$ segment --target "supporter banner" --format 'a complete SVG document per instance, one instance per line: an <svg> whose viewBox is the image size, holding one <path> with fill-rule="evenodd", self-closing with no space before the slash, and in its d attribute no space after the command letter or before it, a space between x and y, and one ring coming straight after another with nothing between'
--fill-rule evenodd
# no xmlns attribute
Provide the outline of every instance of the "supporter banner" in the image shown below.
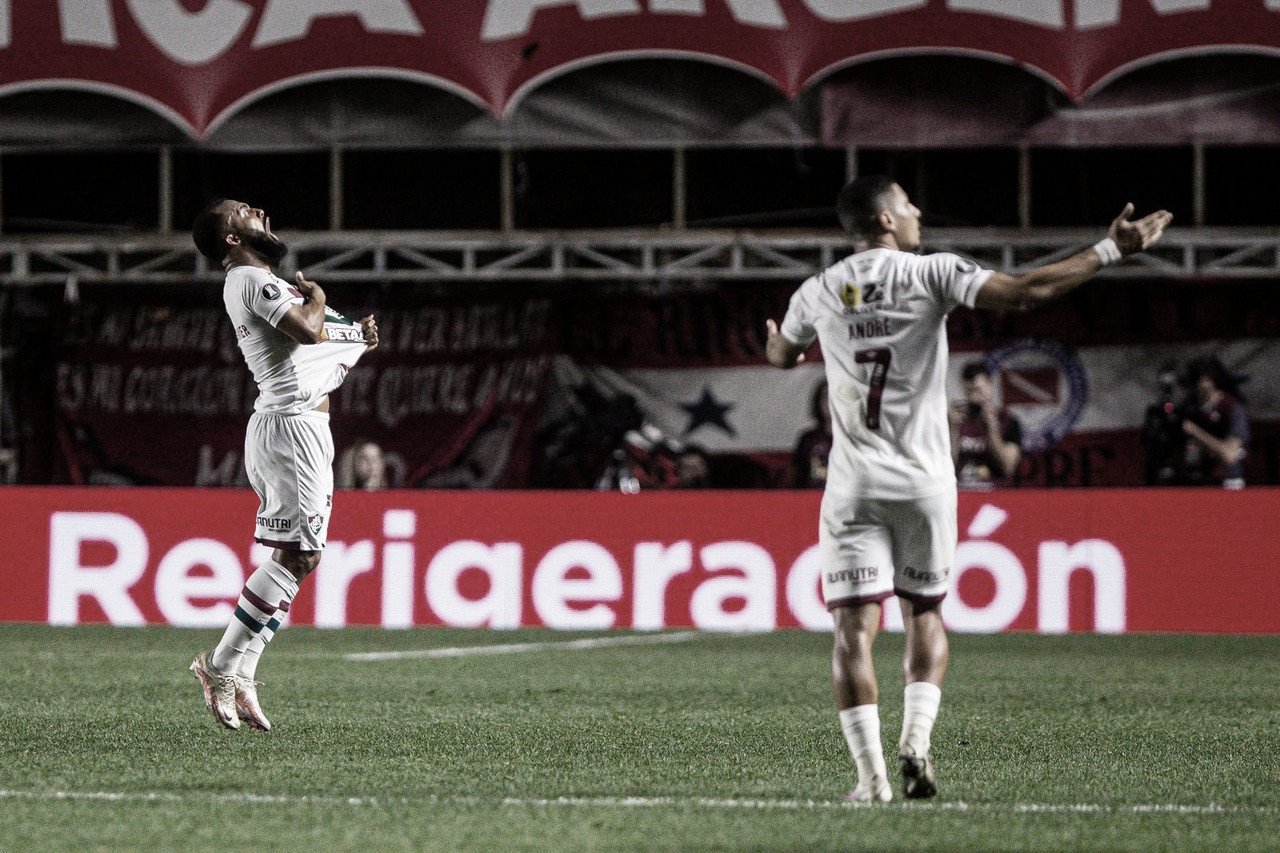
<svg viewBox="0 0 1280 853"><path fill-rule="evenodd" d="M994 372L996 402L1018 417L1024 428L1024 449L1034 452L1050 448L1072 433L1099 433L1141 428L1147 408L1161 396L1161 375L1199 357L1217 356L1235 372L1249 378L1243 387L1250 395L1252 416L1262 420L1280 420L1280 340L1254 340L1159 346L1112 346L1074 350L1049 337L1013 340L986 353L954 353L950 361L948 386L951 399L960 400L960 372L970 360L984 360ZM561 366L565 382L590 378L611 393L633 395L652 422L668 436L696 440L714 452L769 451L792 446L796 435L814 423L808 401L815 385L823 380L822 365L806 363L789 372L765 366L612 370L603 366L575 372L569 365Z"/></svg>
<svg viewBox="0 0 1280 853"><path fill-rule="evenodd" d="M811 492L680 493L338 493L329 542L319 569L306 583L289 616L294 624L491 627L545 626L562 629L695 627L710 630L830 629L831 623L818 591L821 567L816 546L818 496ZM949 627L959 631L1128 631L1280 632L1280 580L1272 557L1280 547L1280 489L1023 492L961 494L954 591L942 609ZM225 625L245 577L270 551L250 543L255 498L244 490L106 490L12 487L0 491L0 512L11 535L5 558L8 593L0 600L0 621L213 627ZM893 606L886 608L886 627L901 628Z"/></svg>
<svg viewBox="0 0 1280 853"><path fill-rule="evenodd" d="M1272 0L780 0L469 0L447 4L425 0L216 0L199 4L129 0L0 0L0 87L16 90L74 83L120 92L164 113L201 136L247 101L300 80L376 74L422 79L442 85L500 112L539 80L602 58L620 55L698 55L755 71L792 96L829 70L865 57L908 52L958 52L1001 57L1039 71L1074 98L1126 67L1167 54L1213 48L1280 49L1280 4Z"/></svg>
<svg viewBox="0 0 1280 853"><path fill-rule="evenodd" d="M1180 387L1163 388L1161 379L1195 359L1216 355L1242 382L1255 437L1245 466L1248 483L1277 482L1280 415L1280 343L1274 321L1257 307L1270 303L1255 282L1205 283L1190 287L1133 284L1121 289L1099 281L1046 308L1025 315L956 310L949 321L950 358L948 397L961 400L960 371L970 360L985 360L996 376L996 402L1017 416L1024 428L1024 458L1020 483L1047 486L1135 486L1144 483L1144 450L1141 434L1148 410L1171 391L1178 402L1189 392ZM795 284L751 283L710 292L659 297L633 295L576 300L566 306L566 357L556 359L553 385L562 392L558 407L571 412L592 406L634 407L635 417L675 442L696 444L718 456L712 482L724 486L790 485L793 452L804 432L814 427L813 394L823 377L820 347L811 348L807 363L790 372L767 367L763 357L765 320L782 318ZM599 471L573 485L591 485ZM1137 300L1131 288L1146 290Z"/></svg>
<svg viewBox="0 0 1280 853"><path fill-rule="evenodd" d="M176 290L136 287L80 287L76 301L63 306L53 343L56 374L54 431L60 468L54 480L76 484L246 485L242 458L245 428L257 394L222 304L221 287L195 287ZM361 439L377 442L386 453L391 484L448 487L495 487L525 484L538 408L554 345L550 300L534 295L498 294L446 299L400 290L334 287L330 303L352 316L376 312L381 330L381 347L364 357L331 398L331 423L339 456Z"/></svg>
<svg viewBox="0 0 1280 853"><path fill-rule="evenodd" d="M668 439L701 446L715 455L713 482L728 487L790 485L790 452L813 423L812 394L823 376L819 349L797 371L781 372L763 364L764 322L782 316L794 283L745 283L708 292L651 297L591 290L568 297L529 286L518 289L470 289L466 297L445 297L417 288L334 287L330 300L349 315L378 314L383 346L362 361L333 396L332 421L339 458L360 439L374 440L388 453L391 485L446 487L594 486L627 432L647 423ZM1126 316L1126 294L1102 282L1034 314L1009 316L960 311L953 314L950 397L960 398L958 372L969 359L986 358L998 374L997 395L1025 426L1024 483L1039 485L1141 485L1143 478L1142 426L1148 407L1162 399L1161 373L1197 357L1216 354L1244 383L1255 433L1245 477L1255 485L1280 479L1280 345L1265 298L1248 282L1187 288L1152 287L1143 321ZM256 392L238 353L217 286L185 288L179 301L169 289L85 285L74 302L53 304L52 381L19 381L21 406L32 416L52 408L49 426L25 434L25 459L56 460L51 471L30 467L44 482L111 485L244 485L242 438ZM1170 318L1184 317L1212 339L1195 339Z"/></svg>

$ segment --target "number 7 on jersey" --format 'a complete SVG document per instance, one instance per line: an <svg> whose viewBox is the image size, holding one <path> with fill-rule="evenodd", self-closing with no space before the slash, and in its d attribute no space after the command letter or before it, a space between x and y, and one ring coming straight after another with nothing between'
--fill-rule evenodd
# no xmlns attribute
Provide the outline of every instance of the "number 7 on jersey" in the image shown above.
<svg viewBox="0 0 1280 853"><path fill-rule="evenodd" d="M859 364L873 364L869 385L866 414L866 426L873 431L879 429L883 394L892 357L892 351L886 347L878 347L855 352L855 362Z"/></svg>

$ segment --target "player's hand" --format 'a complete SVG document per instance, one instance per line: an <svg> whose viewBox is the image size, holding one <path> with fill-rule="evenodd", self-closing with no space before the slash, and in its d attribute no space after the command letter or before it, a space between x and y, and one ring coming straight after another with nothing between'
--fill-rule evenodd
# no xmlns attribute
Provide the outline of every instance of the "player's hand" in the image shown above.
<svg viewBox="0 0 1280 853"><path fill-rule="evenodd" d="M377 348L379 344L379 336L377 324L373 315L369 315L357 321L362 328L367 349L372 350Z"/></svg>
<svg viewBox="0 0 1280 853"><path fill-rule="evenodd" d="M295 280L297 287L306 301L315 302L321 305L325 305L327 297L323 289L317 283L307 280L301 271L298 271L295 276Z"/></svg>
<svg viewBox="0 0 1280 853"><path fill-rule="evenodd" d="M1128 203L1122 212L1112 223L1109 230L1109 236L1114 240L1122 255L1127 256L1145 250L1160 240L1166 228L1173 219L1173 214L1163 209L1135 221L1130 219L1134 212L1134 204Z"/></svg>
<svg viewBox="0 0 1280 853"><path fill-rule="evenodd" d="M789 342L781 336L777 323L771 319L767 319L766 324L767 336L766 347L769 348L779 347L779 344L773 344L774 340L789 346ZM805 356L802 351L795 359L794 364L798 364L805 361Z"/></svg>

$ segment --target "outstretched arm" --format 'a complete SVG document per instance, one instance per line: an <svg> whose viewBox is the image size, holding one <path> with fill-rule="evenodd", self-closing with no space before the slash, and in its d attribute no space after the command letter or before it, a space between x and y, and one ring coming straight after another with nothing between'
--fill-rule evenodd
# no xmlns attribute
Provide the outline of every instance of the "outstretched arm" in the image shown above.
<svg viewBox="0 0 1280 853"><path fill-rule="evenodd" d="M1172 214L1162 210L1135 221L1130 220L1135 208L1130 202L1112 223L1107 238L1095 246L1064 260L1038 268L1021 276L1012 276L997 272L992 274L977 293L975 307L1025 311L1059 298L1091 278L1105 266L1127 256L1144 250L1159 241L1165 229L1172 220Z"/></svg>
<svg viewBox="0 0 1280 853"><path fill-rule="evenodd" d="M766 323L767 334L766 347L766 359L774 366L784 369L789 369L804 361L804 353L807 347L792 342L780 333L777 323L770 318Z"/></svg>

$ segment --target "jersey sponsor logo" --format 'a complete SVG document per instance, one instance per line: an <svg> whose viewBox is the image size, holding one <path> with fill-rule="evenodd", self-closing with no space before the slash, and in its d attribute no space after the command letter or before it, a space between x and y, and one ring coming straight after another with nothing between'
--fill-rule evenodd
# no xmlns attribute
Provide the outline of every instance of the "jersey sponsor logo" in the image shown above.
<svg viewBox="0 0 1280 853"><path fill-rule="evenodd" d="M880 574L877 566L866 566L826 573L827 583L834 584L847 582L850 583L861 583L876 580Z"/></svg>
<svg viewBox="0 0 1280 853"><path fill-rule="evenodd" d="M938 572L917 569L908 565L903 570L903 575L908 579L931 583L939 582L948 578L951 572L951 567L946 567Z"/></svg>
<svg viewBox="0 0 1280 853"><path fill-rule="evenodd" d="M280 297L281 293L278 287L273 282L268 282L263 285L262 290L263 298L269 301L275 301Z"/></svg>
<svg viewBox="0 0 1280 853"><path fill-rule="evenodd" d="M246 325L241 324L236 327L236 334L238 338L243 339L250 336L250 332Z"/></svg>
<svg viewBox="0 0 1280 853"><path fill-rule="evenodd" d="M1028 339L1014 341L991 352L987 358L988 366L997 377L1001 405L1016 414L1023 426L1023 450L1037 452L1051 447L1071 432L1088 402L1089 390L1084 368L1074 350L1053 339Z"/></svg>
<svg viewBox="0 0 1280 853"><path fill-rule="evenodd" d="M258 516L255 521L259 527L265 530L275 532L286 532L290 530L292 526L292 520L287 518L273 518Z"/></svg>
<svg viewBox="0 0 1280 853"><path fill-rule="evenodd" d="M364 336L363 329L357 327L336 325L326 323L326 331L329 342L364 342Z"/></svg>

